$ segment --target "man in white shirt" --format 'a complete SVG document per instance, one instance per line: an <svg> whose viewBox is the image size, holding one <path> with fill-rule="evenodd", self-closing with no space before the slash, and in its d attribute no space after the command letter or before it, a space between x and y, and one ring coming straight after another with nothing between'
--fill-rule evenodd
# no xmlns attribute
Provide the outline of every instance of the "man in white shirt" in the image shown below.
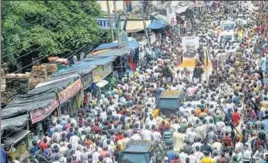
<svg viewBox="0 0 268 163"><path fill-rule="evenodd" d="M183 149L182 150L179 155L180 159L182 163L186 163L186 158L188 158L188 154L185 153Z"/></svg>
<svg viewBox="0 0 268 163"><path fill-rule="evenodd" d="M97 150L96 148L95 150L92 154L92 163L98 163L100 154Z"/></svg>
<svg viewBox="0 0 268 163"><path fill-rule="evenodd" d="M201 151L200 153L200 148L197 146L195 150L197 151L195 152L194 153L194 154L197 159L197 160L201 160L204 156L204 155Z"/></svg>
<svg viewBox="0 0 268 163"><path fill-rule="evenodd" d="M75 155L77 159L77 160L81 160L82 153L81 150L82 150L80 146L78 146L76 151L75 152L74 156Z"/></svg>
<svg viewBox="0 0 268 163"><path fill-rule="evenodd" d="M79 143L80 139L77 135L77 131L75 131L73 136L70 137L70 142L75 150L78 145L78 141Z"/></svg>
<svg viewBox="0 0 268 163"><path fill-rule="evenodd" d="M146 125L145 130L144 129L141 133L141 137L142 135L143 140L150 141L152 140L152 133L149 129L149 125Z"/></svg>
<svg viewBox="0 0 268 163"><path fill-rule="evenodd" d="M130 139L133 140L142 140L141 136L137 133L137 130L134 130L133 133L134 133L131 137Z"/></svg>
<svg viewBox="0 0 268 163"><path fill-rule="evenodd" d="M158 128L154 128L154 131L152 133L153 141L156 141L161 140L161 136L162 138L161 133L156 129ZM154 127L155 127L155 126L154 125Z"/></svg>
<svg viewBox="0 0 268 163"><path fill-rule="evenodd" d="M156 126L156 120L152 118L154 117L152 116L150 116L148 122L145 124L148 125L151 130L153 126Z"/></svg>
<svg viewBox="0 0 268 163"><path fill-rule="evenodd" d="M109 155L108 153L104 159L103 158L104 162L105 163L113 163L113 161Z"/></svg>

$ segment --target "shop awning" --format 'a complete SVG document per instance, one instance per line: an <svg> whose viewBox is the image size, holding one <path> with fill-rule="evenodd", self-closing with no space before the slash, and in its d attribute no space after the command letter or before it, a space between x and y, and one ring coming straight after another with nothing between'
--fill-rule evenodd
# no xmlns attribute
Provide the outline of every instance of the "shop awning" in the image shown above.
<svg viewBox="0 0 268 163"><path fill-rule="evenodd" d="M6 119L17 115L32 111L33 110L40 108L46 108L52 101L54 99L57 97L57 93L61 92L63 90L80 78L80 77L81 76L77 75L73 77L65 77L64 80L58 80L59 78L57 77L48 79L51 81L56 80L53 82L48 82L42 86L41 86L29 91L27 94L23 95L19 95L8 104L2 111L2 118Z"/></svg>
<svg viewBox="0 0 268 163"><path fill-rule="evenodd" d="M29 116L30 115L26 114L24 115L18 116L13 118L5 119L1 121L1 131L4 130L9 130L13 132L16 131L18 131L24 128L27 123Z"/></svg>
<svg viewBox="0 0 268 163"><path fill-rule="evenodd" d="M9 136L3 140L3 143L8 146L11 145L12 145L16 144L23 139L24 139L29 132L30 131L25 130L21 130L21 131L15 133Z"/></svg>
<svg viewBox="0 0 268 163"><path fill-rule="evenodd" d="M124 30L128 33L133 33L141 31L145 30L144 29L144 27L143 20L127 20L126 25L126 29ZM150 23L150 20L146 20L145 22L146 24L146 26L147 28Z"/></svg>
<svg viewBox="0 0 268 163"><path fill-rule="evenodd" d="M90 58L94 58L94 60L97 60L93 57L101 58L108 57L114 57L114 58L126 55L127 54L131 51L132 48L129 46L124 47L115 49L114 49L107 51L104 52L97 55L92 55L92 54L85 59L85 61L91 60L90 59Z"/></svg>
<svg viewBox="0 0 268 163"><path fill-rule="evenodd" d="M108 81L104 80L99 81L96 85L100 88L101 88L107 85L108 83Z"/></svg>
<svg viewBox="0 0 268 163"><path fill-rule="evenodd" d="M51 77L54 77L61 76L65 74L74 75L74 74L84 76L82 75L89 74L95 67L96 69L96 66L92 66L90 63L82 61L80 61L78 62L70 67L69 67L65 69L59 70L59 71L52 74Z"/></svg>
<svg viewBox="0 0 268 163"><path fill-rule="evenodd" d="M101 56L91 56L93 57L89 57L84 60L85 61L90 63L90 64L95 66L104 65L114 61L115 59L115 57L111 56L103 56L105 57Z"/></svg>
<svg viewBox="0 0 268 163"><path fill-rule="evenodd" d="M167 25L164 21L160 20L153 19L151 24L146 28L151 29L160 29L166 27Z"/></svg>
<svg viewBox="0 0 268 163"><path fill-rule="evenodd" d="M90 53L94 55L96 54L100 54L108 51L113 49L117 49L118 47L118 42L117 40L111 43L102 44L95 49L93 50L97 52ZM134 49L135 49L139 47L139 45L135 38L129 37L128 36L128 41L129 47L130 47Z"/></svg>

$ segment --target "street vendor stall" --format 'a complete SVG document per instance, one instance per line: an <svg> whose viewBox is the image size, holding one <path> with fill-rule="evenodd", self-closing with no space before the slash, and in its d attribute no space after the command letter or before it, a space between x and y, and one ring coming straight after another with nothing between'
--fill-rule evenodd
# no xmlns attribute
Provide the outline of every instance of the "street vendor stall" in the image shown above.
<svg viewBox="0 0 268 163"><path fill-rule="evenodd" d="M7 136L9 137L4 138L3 142L5 146L7 152L10 157L9 159L12 159L8 161L15 160L16 158L20 158L20 160L24 160L23 159L28 157L28 143L27 136L29 133L29 131L27 130L22 130Z"/></svg>

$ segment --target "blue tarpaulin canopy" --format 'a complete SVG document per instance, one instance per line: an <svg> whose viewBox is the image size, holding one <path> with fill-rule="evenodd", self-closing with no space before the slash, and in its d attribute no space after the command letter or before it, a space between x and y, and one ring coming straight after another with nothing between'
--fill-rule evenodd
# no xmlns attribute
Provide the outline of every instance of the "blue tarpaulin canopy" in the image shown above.
<svg viewBox="0 0 268 163"><path fill-rule="evenodd" d="M118 46L118 41L115 41L111 43L106 43L99 46L95 49L93 50L95 51L107 49L117 48ZM131 37L129 37L128 40L129 47L135 49L139 47L139 43L136 41L137 40Z"/></svg>
<svg viewBox="0 0 268 163"><path fill-rule="evenodd" d="M60 75L67 74L75 74L84 75L89 73L95 68L97 67L95 66L91 66L93 65L88 64L85 62L79 62L75 64L70 67L68 67L65 69L60 70L52 74L51 77L62 76Z"/></svg>
<svg viewBox="0 0 268 163"><path fill-rule="evenodd" d="M95 57L90 57L85 59L85 61L90 63L92 65L96 66L100 65L104 65L114 61L115 59L116 58L112 56L108 57L101 57L93 56Z"/></svg>
<svg viewBox="0 0 268 163"><path fill-rule="evenodd" d="M151 23L147 28L150 29L160 29L166 27L167 25L164 21L155 19L153 19Z"/></svg>

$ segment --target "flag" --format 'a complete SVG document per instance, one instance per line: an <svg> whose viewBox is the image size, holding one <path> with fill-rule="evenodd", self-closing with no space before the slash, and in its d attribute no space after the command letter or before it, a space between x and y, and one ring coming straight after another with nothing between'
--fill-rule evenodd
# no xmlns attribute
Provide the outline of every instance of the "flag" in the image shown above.
<svg viewBox="0 0 268 163"><path fill-rule="evenodd" d="M129 12L133 11L132 10L132 5L131 0L125 0L126 7L126 11Z"/></svg>
<svg viewBox="0 0 268 163"><path fill-rule="evenodd" d="M208 54L209 56L208 48L206 48L205 53L205 61L204 59L205 66L208 66L209 62L209 58Z"/></svg>

